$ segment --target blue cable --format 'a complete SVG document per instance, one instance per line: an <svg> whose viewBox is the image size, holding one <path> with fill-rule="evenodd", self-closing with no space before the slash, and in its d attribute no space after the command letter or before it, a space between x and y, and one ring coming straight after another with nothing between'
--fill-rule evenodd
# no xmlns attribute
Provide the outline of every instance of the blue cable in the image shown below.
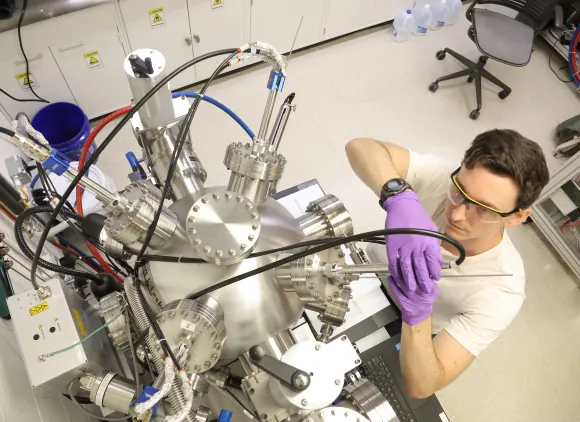
<svg viewBox="0 0 580 422"><path fill-rule="evenodd" d="M244 129L251 139L255 139L255 134L241 118L229 108L227 106L215 99L206 95L202 96L202 100L207 102L217 107L223 111L231 117ZM182 96L182 95L189 98L196 98L200 95L195 92L175 92L171 95L175 98Z"/></svg>
<svg viewBox="0 0 580 422"><path fill-rule="evenodd" d="M578 87L579 85L580 87L580 80L578 76L576 74L573 68L572 63L576 61L576 57L573 54L572 49L580 33L580 25L575 31L571 39L571 41L569 45L568 62L569 69L573 79ZM578 54L578 50L576 53Z"/></svg>

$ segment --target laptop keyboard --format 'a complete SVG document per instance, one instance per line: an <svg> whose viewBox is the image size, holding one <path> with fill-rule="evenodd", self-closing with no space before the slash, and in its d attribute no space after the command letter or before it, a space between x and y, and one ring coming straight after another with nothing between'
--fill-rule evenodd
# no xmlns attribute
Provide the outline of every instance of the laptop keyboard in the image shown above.
<svg viewBox="0 0 580 422"><path fill-rule="evenodd" d="M363 362L362 366L367 377L383 394L395 412L400 421L401 422L416 422L416 421L412 414L407 411L407 406L402 404L398 395L400 395L396 382L392 375L389 371L387 366L383 361L382 356L374 356L370 361Z"/></svg>

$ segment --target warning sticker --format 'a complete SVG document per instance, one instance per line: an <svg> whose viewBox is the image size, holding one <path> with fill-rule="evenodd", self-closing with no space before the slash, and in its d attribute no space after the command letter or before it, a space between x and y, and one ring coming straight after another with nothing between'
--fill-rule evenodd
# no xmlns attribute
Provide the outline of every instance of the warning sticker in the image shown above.
<svg viewBox="0 0 580 422"><path fill-rule="evenodd" d="M33 88L38 88L39 86L36 79L33 74L30 72L28 73L23 73L15 75L16 80L17 80L21 87L25 90L29 90L31 86Z"/></svg>
<svg viewBox="0 0 580 422"><path fill-rule="evenodd" d="M211 0L212 2L212 10L214 10L218 9L223 8L224 4L224 0Z"/></svg>
<svg viewBox="0 0 580 422"><path fill-rule="evenodd" d="M149 11L149 15L151 26L154 29L163 26L165 26L166 22L164 16L164 9L162 8L158 8Z"/></svg>
<svg viewBox="0 0 580 422"><path fill-rule="evenodd" d="M29 310L30 315L33 316L38 314L49 309L48 303L46 302L44 302L31 308ZM40 325L39 328L41 327Z"/></svg>
<svg viewBox="0 0 580 422"><path fill-rule="evenodd" d="M94 69L103 67L103 63L99 53L98 51L94 51L87 53L83 54L83 57L89 70L93 70Z"/></svg>
<svg viewBox="0 0 580 422"><path fill-rule="evenodd" d="M75 308L71 308L73 313L73 315L77 323L80 334L84 337L87 337L87 331L86 331L82 317L79 311Z"/></svg>

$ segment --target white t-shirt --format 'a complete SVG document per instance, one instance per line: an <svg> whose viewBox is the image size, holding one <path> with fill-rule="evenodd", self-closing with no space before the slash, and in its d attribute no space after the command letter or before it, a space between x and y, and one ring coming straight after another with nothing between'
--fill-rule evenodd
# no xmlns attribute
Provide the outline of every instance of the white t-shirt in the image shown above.
<svg viewBox="0 0 580 422"><path fill-rule="evenodd" d="M434 335L444 329L472 354L476 356L495 340L502 331L507 328L519 311L525 298L525 273L521 257L505 231L501 242L493 248L479 255L467 257L461 265L450 270L445 270L445 274L513 274L512 276L443 278L437 282L440 293L433 306L432 327ZM458 166L445 162L438 157L411 152L409 169L406 179L417 194L424 208L441 231L444 224L444 207L451 174ZM446 261L453 261L458 258L441 247L442 255ZM387 260L383 249L382 254L372 253L372 257Z"/></svg>

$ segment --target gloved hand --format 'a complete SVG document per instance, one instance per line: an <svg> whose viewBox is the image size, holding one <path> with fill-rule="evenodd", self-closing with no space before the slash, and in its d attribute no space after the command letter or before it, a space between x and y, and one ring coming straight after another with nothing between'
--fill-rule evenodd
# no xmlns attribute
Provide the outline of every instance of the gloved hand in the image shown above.
<svg viewBox="0 0 580 422"><path fill-rule="evenodd" d="M432 314L432 306L439 293L439 289L434 280L430 280L425 286L414 291L410 291L400 287L396 282L392 276L388 276L388 283L392 293L399 304L403 322L410 326L417 325L425 320Z"/></svg>
<svg viewBox="0 0 580 422"><path fill-rule="evenodd" d="M433 280L439 280L441 276L441 265L444 261L440 250L439 239L418 235L387 235L385 239L390 273L399 286L406 291L414 292L418 286L425 286ZM417 196L413 191L408 190L386 200L383 206L387 213L385 229L400 228L416 228L437 231L437 227L424 210Z"/></svg>

